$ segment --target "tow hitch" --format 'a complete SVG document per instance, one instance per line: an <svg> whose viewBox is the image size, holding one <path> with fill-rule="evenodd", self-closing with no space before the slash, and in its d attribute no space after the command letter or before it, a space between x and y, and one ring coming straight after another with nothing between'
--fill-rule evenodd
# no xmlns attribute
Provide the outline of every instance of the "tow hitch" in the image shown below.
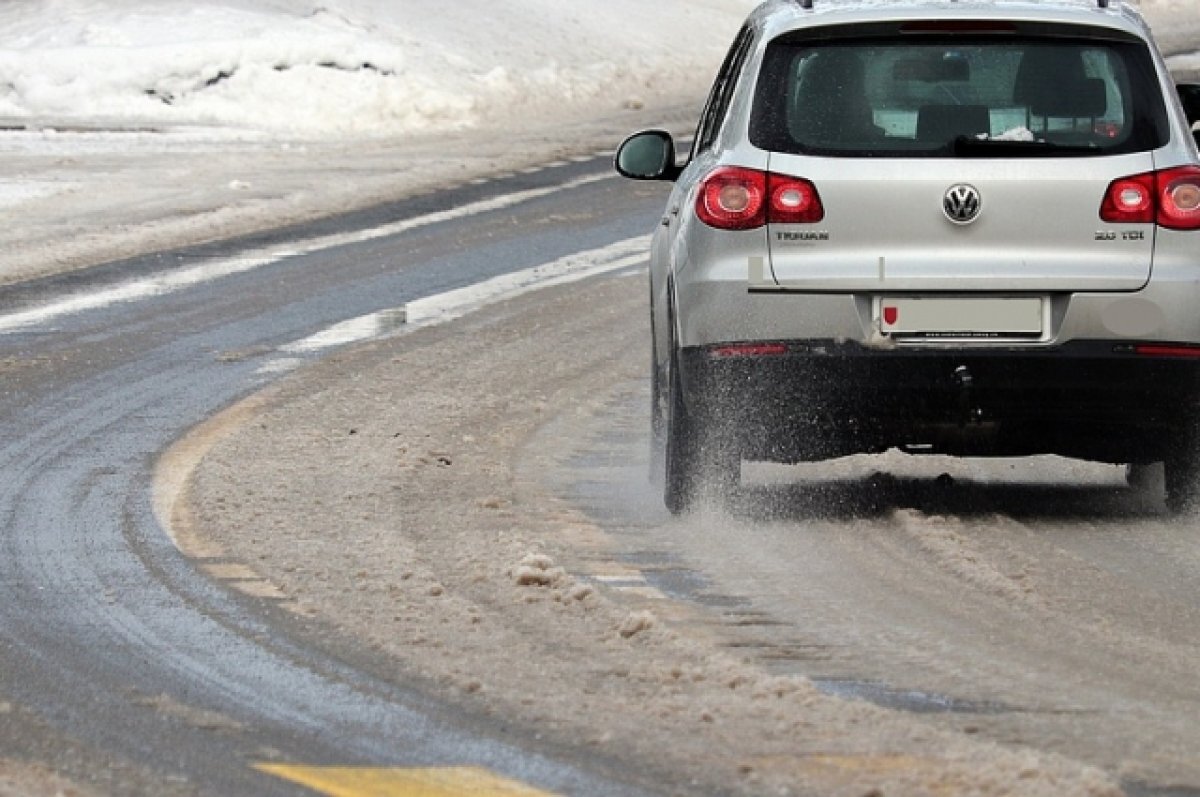
<svg viewBox="0 0 1200 797"><path fill-rule="evenodd" d="M974 394L974 378L967 366L961 365L954 370L954 378L959 389L959 396L960 418L959 423L960 429L969 425L978 425L982 423L984 416L983 410L976 404Z"/></svg>

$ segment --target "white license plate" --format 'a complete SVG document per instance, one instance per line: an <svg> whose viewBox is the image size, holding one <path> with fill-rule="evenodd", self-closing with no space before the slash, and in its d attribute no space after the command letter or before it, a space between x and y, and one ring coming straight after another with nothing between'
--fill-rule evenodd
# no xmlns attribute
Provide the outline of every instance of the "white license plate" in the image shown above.
<svg viewBox="0 0 1200 797"><path fill-rule="evenodd" d="M999 298L967 297L940 298L904 297L878 297L875 302L876 315L881 332L889 335L943 337L1040 337L1043 331L1043 299L1039 297L1031 298Z"/></svg>

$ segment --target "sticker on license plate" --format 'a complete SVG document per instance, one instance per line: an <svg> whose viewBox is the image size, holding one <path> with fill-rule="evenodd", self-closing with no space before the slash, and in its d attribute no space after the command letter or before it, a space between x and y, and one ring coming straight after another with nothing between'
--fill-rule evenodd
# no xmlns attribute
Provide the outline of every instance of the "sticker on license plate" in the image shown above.
<svg viewBox="0 0 1200 797"><path fill-rule="evenodd" d="M881 332L888 335L939 337L1039 337L1043 331L1043 300L1039 298L956 298L883 297L876 299L876 314Z"/></svg>

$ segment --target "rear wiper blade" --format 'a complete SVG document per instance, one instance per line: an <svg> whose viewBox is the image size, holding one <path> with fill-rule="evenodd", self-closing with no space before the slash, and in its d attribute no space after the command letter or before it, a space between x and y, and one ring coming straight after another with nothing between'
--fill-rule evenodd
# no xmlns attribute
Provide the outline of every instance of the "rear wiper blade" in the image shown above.
<svg viewBox="0 0 1200 797"><path fill-rule="evenodd" d="M1062 145L1043 140L1020 140L981 138L960 135L952 143L953 153L957 156L968 157L972 156L995 157L1066 156L1094 153L1096 148L1088 146L1074 146Z"/></svg>

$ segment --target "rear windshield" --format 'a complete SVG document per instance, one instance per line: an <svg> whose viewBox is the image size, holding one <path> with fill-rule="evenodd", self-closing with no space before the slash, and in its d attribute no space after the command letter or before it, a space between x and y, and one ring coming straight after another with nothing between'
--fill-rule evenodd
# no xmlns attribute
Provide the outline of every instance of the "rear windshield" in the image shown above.
<svg viewBox="0 0 1200 797"><path fill-rule="evenodd" d="M758 86L750 133L754 145L774 151L835 156L972 156L1105 155L1156 149L1168 141L1165 111L1149 52L1134 42L1008 35L970 38L941 36L855 40L777 40L769 45Z"/></svg>

